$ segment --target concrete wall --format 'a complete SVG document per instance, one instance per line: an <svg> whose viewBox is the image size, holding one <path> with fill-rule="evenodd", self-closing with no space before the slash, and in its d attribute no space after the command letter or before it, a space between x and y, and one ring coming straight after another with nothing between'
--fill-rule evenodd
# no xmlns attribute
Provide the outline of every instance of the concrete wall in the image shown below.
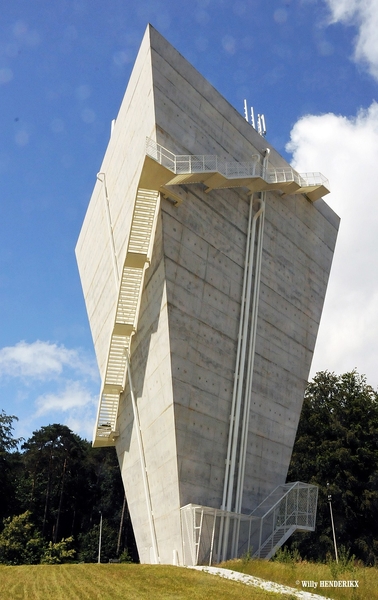
<svg viewBox="0 0 378 600"><path fill-rule="evenodd" d="M172 562L173 550L182 558L179 508L189 502L219 508L222 499L241 300L249 204L249 197L243 188L206 191L202 184L183 186L185 200L179 207L162 198L151 265L147 269L137 331L131 346L133 384L139 412L153 514L161 562ZM313 204L304 195L288 196L267 192L257 339L249 433L243 511L250 511L278 484L285 481L320 319L338 227L338 218L321 199ZM132 211L144 157L145 137L150 136L174 153L212 154L245 162L269 146L271 166L287 166L286 162L198 72L151 27L145 35L101 169L106 175L119 268L123 262L129 233ZM103 375L116 299L102 185L96 184L77 246L79 268L99 366ZM118 427L120 434L116 446L141 560L150 563L151 536L129 388L121 397Z"/></svg>
<svg viewBox="0 0 378 600"><path fill-rule="evenodd" d="M133 209L138 185L145 154L146 136L155 139L155 122L152 86L151 51L148 34L143 39L133 71L99 172L105 174L119 273L121 273L126 251ZM97 179L76 247L76 255L96 354L101 376L104 374L111 330L113 325L118 290L115 285L112 264L112 250L107 220L104 184Z"/></svg>
<svg viewBox="0 0 378 600"><path fill-rule="evenodd" d="M220 507L223 489L224 470L235 364L248 215L248 196L241 190L215 190L207 194L201 185L187 186L187 201L177 208L162 205L174 396L181 505L191 502ZM280 193L268 193L267 198L258 330L245 490L243 508L249 512L277 485L285 481L318 329L338 227L338 218L330 213L326 217L302 195L282 197ZM243 161L268 147L271 151L269 165L288 166L286 162L219 94L206 80L153 30L152 35L152 60L157 140L175 153L216 154L225 158Z"/></svg>

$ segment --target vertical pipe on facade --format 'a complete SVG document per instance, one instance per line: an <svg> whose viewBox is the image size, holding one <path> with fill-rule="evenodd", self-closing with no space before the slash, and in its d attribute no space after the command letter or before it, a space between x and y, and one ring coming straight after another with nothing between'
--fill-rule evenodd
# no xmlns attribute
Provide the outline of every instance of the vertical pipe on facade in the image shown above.
<svg viewBox="0 0 378 600"><path fill-rule="evenodd" d="M232 511L232 505L235 475L237 447L239 439L240 417L242 402L242 394L244 382L245 362L247 345L249 322L249 316L251 295L253 271L255 241L256 231L256 224L261 214L261 207L254 216L252 220L251 234L249 248L246 291L243 324L243 328L241 338L241 352L239 370L237 381L237 389L235 407L234 426L231 452L230 471L228 486L228 491L226 509L228 511ZM229 521L226 519L226 527L225 536L223 544L224 548L223 554L225 555L228 543L229 527ZM234 520L233 536L232 543L232 551L234 556L235 550L235 542L238 526L237 521Z"/></svg>
<svg viewBox="0 0 378 600"><path fill-rule="evenodd" d="M253 292L250 325L249 347L247 361L246 384L244 394L244 402L242 423L241 438L239 452L239 461L234 510L237 514L241 512L247 445L248 435L249 417L254 359L257 324L258 300L261 269L262 243L264 225L265 207L265 193L262 192L260 202L260 208L254 217L254 225L257 230L257 242L255 268L253 287ZM234 557L237 553L239 533L239 526L234 531L232 546ZM251 265L251 270L253 269L253 265Z"/></svg>
<svg viewBox="0 0 378 600"><path fill-rule="evenodd" d="M240 312L240 317L237 349L236 354L236 360L230 419L230 424L228 436L227 453L225 473L223 491L222 510L232 510L228 508L229 488L233 489L233 478L230 482L230 471L232 450L235 443L235 435L237 444L238 431L235 427L235 411L240 373L240 359L242 343L244 323L246 317L245 304L250 256L253 202L253 194L251 194L249 209L246 250L245 254L244 273L242 294ZM222 559L226 561L226 555L228 542L229 526L229 517L222 515L221 519L219 535L219 549L218 554L220 554L222 547ZM222 545L223 532L224 537Z"/></svg>
<svg viewBox="0 0 378 600"><path fill-rule="evenodd" d="M252 279L253 273L253 265L256 227L256 222L261 213L261 208L254 216L252 220L251 238L249 252L249 261L247 273L246 298L245 301L245 316L243 320L243 325L240 364L240 375L238 381L235 409L235 417L233 441L231 451L231 460L226 510L232 511L232 504L234 480L239 429L243 385L247 344L249 320L248 317L250 308Z"/></svg>
<svg viewBox="0 0 378 600"><path fill-rule="evenodd" d="M119 273L117 260L117 256L115 246L113 228L111 218L110 208L107 188L106 181L106 177L105 173L97 173L97 180L100 181L103 185L105 200L106 211L109 234L112 251L112 259L113 269L116 287L117 293L119 286ZM104 179L99 179L101 175Z"/></svg>
<svg viewBox="0 0 378 600"><path fill-rule="evenodd" d="M240 513L241 509L244 483L249 421L249 417L251 401L252 385L254 362L256 339L257 325L258 305L261 271L261 266L265 212L265 204L266 192L262 192L260 201L261 203L260 208L253 219L252 234L253 244L254 246L255 232L257 225L257 221L259 221L257 236L257 244L255 273L253 285L253 294L251 316L251 321L250 340L247 365L247 372L244 403L240 448L239 451L239 462L235 501L235 512ZM232 550L233 557L237 555L238 544L240 527L237 523L233 533ZM262 167L264 180L266 177L270 150L266 149ZM253 249L251 252L252 260L249 266L251 273L253 270ZM240 395L242 392L242 384L240 387Z"/></svg>
<svg viewBox="0 0 378 600"><path fill-rule="evenodd" d="M248 333L249 315L252 281L256 224L265 207L264 202L253 218L251 227L250 222L253 200L252 194L250 206L250 213L248 229L246 257L242 297L241 318L239 328L237 356L230 423L224 490L222 508L229 512L232 510L232 504L237 448L239 435L240 415L242 400L242 394L244 378L246 349ZM222 558L225 559L228 544L229 526L229 518L226 516L225 528L223 542ZM262 168L262 175L265 179L270 151L266 148ZM221 520L220 541L223 535L223 519ZM235 552L235 529L234 527L233 548ZM261 238L262 236L263 227L261 227ZM263 198L265 201L265 194Z"/></svg>
<svg viewBox="0 0 378 600"><path fill-rule="evenodd" d="M133 411L136 427L137 440L140 458L143 484L147 507L148 518L155 561L155 563L159 563L160 561L158 553L157 539L153 515L150 491L147 475L146 463L140 424L139 414L133 389L130 364L129 356L128 353L126 358L127 362L127 367L130 390Z"/></svg>
<svg viewBox="0 0 378 600"><path fill-rule="evenodd" d="M235 407L238 384L239 374L240 356L244 318L244 310L246 290L249 255L250 240L252 219L252 214L253 196L252 194L250 203L246 250L244 276L242 292L241 308L238 337L237 352L232 401L231 410L226 463L223 496L221 508L222 510L226 510L226 504L228 492L229 471L230 465L230 460L234 426Z"/></svg>
<svg viewBox="0 0 378 600"><path fill-rule="evenodd" d="M261 216L258 229L255 273L251 317L250 343L248 357L247 376L245 392L245 398L242 425L242 429L240 449L239 466L235 505L235 512L241 512L245 472L245 467L247 446L250 408L251 403L252 385L254 363L256 342L257 324L259 293L260 289L263 237L265 217L265 208L266 192L262 192L260 200L261 204L260 209L256 214L254 218L257 222L257 215ZM263 163L263 176L265 179L268 165L270 150L266 148Z"/></svg>
<svg viewBox="0 0 378 600"><path fill-rule="evenodd" d="M242 292L240 317L238 337L237 351L233 391L230 419L227 453L224 484L223 496L221 508L224 512L226 509L226 504L228 496L231 453L234 438L235 420L235 408L239 377L240 379L240 358L243 326L245 315L244 311L248 273L252 221L253 205L253 193L250 200L245 259L243 285ZM226 516L222 515L220 525L218 557L221 554L223 531L225 524L224 522L226 518L225 544L223 544L222 559L226 559L225 554L227 545L229 524Z"/></svg>
<svg viewBox="0 0 378 600"><path fill-rule="evenodd" d="M250 260L248 268L248 277L246 307L246 317L244 323L242 354L242 365L241 372L243 376L239 378L238 387L238 398L237 406L239 410L237 417L237 427L236 429L237 435L234 447L235 454L233 463L234 467L232 474L232 486L230 494L230 505L232 497L236 463L236 458L237 444L239 436L240 412L243 400L242 395L245 377L245 363L247 348L248 329L250 321L249 316L249 311L252 289L254 290L256 286L256 271L254 281L252 281L254 261L256 232L259 220L263 217L265 205L262 202L259 209L253 217L252 226L250 256ZM233 533L232 548L232 555L236 557L237 551L237 541L239 528L236 522ZM234 509L236 513L241 511L238 509L239 499L239 481L240 477L238 475ZM239 475L240 469L241 449L243 445L243 437L242 437L239 451ZM250 353L249 351L247 366L247 377L250 369ZM257 235L257 252L259 249L259 234L261 227L258 228ZM246 392L244 395L244 408L243 419L245 418L245 406L247 399ZM242 436L244 433L243 421L242 422ZM251 329L253 328L253 313L252 320ZM258 263L258 255L255 262ZM252 331L250 331L250 339L252 334ZM252 305L252 314L253 312L253 303ZM256 295L253 292L253 297ZM229 510L232 510L231 505Z"/></svg>
<svg viewBox="0 0 378 600"><path fill-rule="evenodd" d="M257 328L258 305L260 286L263 237L265 214L265 198L266 192L262 192L261 197L261 215L259 225L256 258L254 285L251 318L250 344L248 358L247 376L246 380L245 397L242 425L242 429L238 478L235 507L236 513L241 511L244 482L247 445L248 436L249 418L251 402L253 373L255 353Z"/></svg>

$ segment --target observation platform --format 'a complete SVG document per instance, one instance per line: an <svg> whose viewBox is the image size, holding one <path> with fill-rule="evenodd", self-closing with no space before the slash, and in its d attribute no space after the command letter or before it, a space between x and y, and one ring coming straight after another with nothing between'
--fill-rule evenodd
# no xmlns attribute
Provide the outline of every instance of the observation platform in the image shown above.
<svg viewBox="0 0 378 600"><path fill-rule="evenodd" d="M176 155L151 139L147 139L146 146L146 159L142 177L144 186L149 188L152 183L167 186L184 184L201 183L206 186L206 192L216 189L243 187L248 189L251 193L263 191L281 191L285 194L304 194L313 202L329 193L329 182L321 173L317 172L304 173L300 174L290 167L282 168L264 168L259 154L253 155L251 162L226 161L215 155ZM150 164L148 159L152 159L157 165ZM158 164L161 168L155 168Z"/></svg>

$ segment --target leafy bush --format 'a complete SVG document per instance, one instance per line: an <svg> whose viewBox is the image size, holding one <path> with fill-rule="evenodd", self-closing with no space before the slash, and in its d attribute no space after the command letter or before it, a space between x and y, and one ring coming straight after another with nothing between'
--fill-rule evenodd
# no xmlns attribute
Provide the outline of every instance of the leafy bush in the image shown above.
<svg viewBox="0 0 378 600"><path fill-rule="evenodd" d="M45 552L45 543L39 531L37 531L34 525L31 521L31 515L30 510L13 518L9 517L3 520L4 528L0 535L0 563L11 565L32 564L38 564Z"/></svg>
<svg viewBox="0 0 378 600"><path fill-rule="evenodd" d="M47 547L41 560L41 564L60 564L72 561L76 553L74 549L70 548L73 543L73 536L61 540L60 542L54 543L50 541Z"/></svg>
<svg viewBox="0 0 378 600"><path fill-rule="evenodd" d="M287 547L282 547L284 548L279 548L272 559L273 561L288 564L295 564L301 562L301 557L299 551L295 548L291 550Z"/></svg>

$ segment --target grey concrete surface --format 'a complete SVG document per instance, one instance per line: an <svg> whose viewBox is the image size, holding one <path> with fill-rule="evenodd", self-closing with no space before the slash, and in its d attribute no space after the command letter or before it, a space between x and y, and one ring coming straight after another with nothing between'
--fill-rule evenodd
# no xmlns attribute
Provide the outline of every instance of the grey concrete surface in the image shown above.
<svg viewBox="0 0 378 600"><path fill-rule="evenodd" d="M245 188L206 191L202 183L182 186L184 200L178 207L162 197L150 268L146 272L137 331L130 346L134 390L137 400L160 562L171 563L174 552L182 562L180 507L192 503L219 508L222 500L244 269L249 198ZM312 204L304 195L283 196L278 192L267 192L255 361L242 512L249 512L279 484L285 482L320 320L336 239L339 219L322 199ZM147 28L100 171L105 173L119 267L123 265L136 192L145 155L145 138L152 138L176 154L216 154L223 158L244 161L270 147L270 164L277 167L289 165L199 73L151 27ZM100 372L104 372L117 294L112 275L111 248L105 216L103 185L97 180L76 249L83 290ZM128 386L120 401L116 447L141 561L150 563L152 545L130 394Z"/></svg>

